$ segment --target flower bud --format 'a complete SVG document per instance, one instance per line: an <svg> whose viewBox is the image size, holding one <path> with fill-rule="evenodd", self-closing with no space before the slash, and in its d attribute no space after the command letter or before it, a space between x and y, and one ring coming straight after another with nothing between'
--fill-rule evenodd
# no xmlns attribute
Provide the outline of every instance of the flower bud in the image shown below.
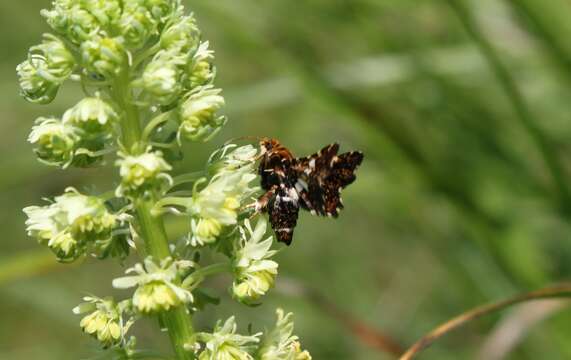
<svg viewBox="0 0 571 360"><path fill-rule="evenodd" d="M183 17L177 21L173 22L171 26L164 30L161 36L160 42L162 49L167 49L178 48L183 53L195 48L198 44L200 36L200 33L193 15Z"/></svg>
<svg viewBox="0 0 571 360"><path fill-rule="evenodd" d="M113 281L113 287L122 289L137 286L136 290L133 297L133 306L141 313L148 314L166 311L178 306L192 302L193 298L191 293L177 284L179 271L178 265L169 258L162 261L160 265L155 264L150 257L144 260L144 266L141 264L137 264L132 268L128 269L126 273L135 273L136 275L119 278Z"/></svg>
<svg viewBox="0 0 571 360"><path fill-rule="evenodd" d="M200 86L205 85L211 82L214 78L214 74L213 67L211 63L214 57L214 52L208 49L209 44L207 41L201 43L194 56L191 63L189 74L190 88L195 88L196 86Z"/></svg>
<svg viewBox="0 0 571 360"><path fill-rule="evenodd" d="M61 41L50 34L44 36L44 41L39 45L35 46L30 49L30 54L27 60L17 66L17 72L19 79L22 94L26 100L36 103L45 104L51 102L55 97L60 86L71 74L75 65L75 61L72 55Z"/></svg>
<svg viewBox="0 0 571 360"><path fill-rule="evenodd" d="M81 194L74 189L70 188L62 195L55 198L55 204L60 208L61 216L65 215L65 219L64 223L67 224L72 235L79 240L92 242L98 240L108 239L117 223L117 218L107 210L103 200L94 196L88 196Z"/></svg>
<svg viewBox="0 0 571 360"><path fill-rule="evenodd" d="M119 27L122 35L125 40L125 45L130 48L137 49L145 45L149 38L153 35L157 33L157 24L150 13L142 7L127 7L123 12L120 22Z"/></svg>
<svg viewBox="0 0 571 360"><path fill-rule="evenodd" d="M47 244L50 249L56 254L57 258L61 261L65 261L74 260L79 256L83 255L83 249L80 245L78 241L68 232L63 231L57 234L49 240Z"/></svg>
<svg viewBox="0 0 571 360"><path fill-rule="evenodd" d="M98 22L102 27L109 28L117 23L121 15L121 1L117 0L81 0L81 6L85 9L92 15L93 15Z"/></svg>
<svg viewBox="0 0 571 360"><path fill-rule="evenodd" d="M220 359L237 360L254 360L251 354L255 349L260 337L261 333L247 336L236 334L237 327L234 316L231 316L222 326L220 320L215 327L213 333L198 333L197 338L205 344L204 349L198 356L198 360L216 360Z"/></svg>
<svg viewBox="0 0 571 360"><path fill-rule="evenodd" d="M64 35L66 31L69 27L71 12L72 8L78 4L78 0L53 0L53 9L48 10L46 9L41 10L40 14L45 18L49 26L57 32Z"/></svg>
<svg viewBox="0 0 571 360"><path fill-rule="evenodd" d="M143 0L142 3L145 8L152 14L153 18L162 22L180 5L180 0Z"/></svg>
<svg viewBox="0 0 571 360"><path fill-rule="evenodd" d="M47 66L43 75L47 80L52 80L61 83L67 79L71 74L75 65L75 60L72 54L66 47L61 40L50 34L45 34L42 44L35 46L30 49L31 53L40 55L44 58Z"/></svg>
<svg viewBox="0 0 571 360"><path fill-rule="evenodd" d="M312 358L308 351L301 351L301 347L298 336L293 335L294 325L292 318L294 314L290 313L284 315L284 311L281 309L277 309L277 320L275 328L265 336L259 349L256 358L262 360L311 360Z"/></svg>
<svg viewBox="0 0 571 360"><path fill-rule="evenodd" d="M50 103L56 97L60 84L52 79L53 80L48 80L44 75L47 71L48 67L46 59L40 56L32 56L28 59L20 64L16 68L19 80L21 91L21 95L28 101L33 103L46 104Z"/></svg>
<svg viewBox="0 0 571 360"><path fill-rule="evenodd" d="M184 101L180 106L179 113L180 124L178 138L182 137L194 141L206 141L216 134L225 123L226 117L216 115L217 111L221 109L224 104L224 99L220 94L221 90L208 85L194 89L187 95Z"/></svg>
<svg viewBox="0 0 571 360"><path fill-rule="evenodd" d="M41 15L45 17L48 23L55 31L64 36L70 41L77 45L90 38L95 35L100 28L98 20L92 13L80 5L80 0L55 0L53 4L53 9L49 10L42 10Z"/></svg>
<svg viewBox="0 0 571 360"><path fill-rule="evenodd" d="M79 305L72 310L76 314L91 312L81 319L80 326L84 332L93 336L102 344L104 348L117 344L122 340L132 324L134 320L130 319L125 322L122 319L124 307L114 302L112 298L101 299L96 297L89 296L84 298L86 302Z"/></svg>
<svg viewBox="0 0 571 360"><path fill-rule="evenodd" d="M207 185L201 191L196 188L187 210L191 216L191 226L192 234L190 242L194 246L201 246L214 243L222 231L223 227L237 224L238 214L242 202L257 190L249 184L257 177L252 173L253 169L243 168L239 170L216 174Z"/></svg>
<svg viewBox="0 0 571 360"><path fill-rule="evenodd" d="M28 141L36 146L34 150L40 161L52 166L65 167L69 166L73 159L75 151L79 138L74 128L61 122L57 119L51 118L39 118L28 137Z"/></svg>
<svg viewBox="0 0 571 360"><path fill-rule="evenodd" d="M178 98L182 89L180 80L181 74L180 66L185 62L181 55L172 51L161 50L145 68L140 82L146 94L149 95L153 102L156 102L161 105L166 105L171 104L174 100Z"/></svg>
<svg viewBox="0 0 571 360"><path fill-rule="evenodd" d="M23 210L29 218L26 222L28 235L36 238L40 243L48 246L57 256L59 260L66 261L73 260L85 253L88 246L93 244L97 241L103 241L109 239L118 219L106 209L103 200L96 197L83 195L70 187L63 195L56 197L53 204L41 207L37 206L28 207Z"/></svg>
<svg viewBox="0 0 571 360"><path fill-rule="evenodd" d="M91 78L98 80L103 80L112 78L120 73L125 62L126 56L123 46L117 38L98 37L94 37L86 41L81 44L82 61Z"/></svg>
<svg viewBox="0 0 571 360"><path fill-rule="evenodd" d="M213 153L209 158L207 167L208 173L213 175L237 171L241 169L246 168L253 170L253 165L257 159L258 151L253 145L247 145L239 147L234 144L228 144Z"/></svg>
<svg viewBox="0 0 571 360"><path fill-rule="evenodd" d="M148 191L158 191L165 182L169 184L172 180L166 172L171 170L171 166L163 159L161 152L157 151L143 153L139 155L130 155L119 153L121 158L115 163L120 167L121 184L117 190L118 196L133 196L139 194L143 194Z"/></svg>
<svg viewBox="0 0 571 360"><path fill-rule="evenodd" d="M241 229L242 238L235 250L235 254L234 267L235 277L232 288L234 298L243 303L250 304L256 301L262 296L266 294L269 289L273 287L277 275L278 263L268 259L274 255L275 251L270 250L273 240L271 236L262 241L262 238L266 232L267 224L266 218L261 218L257 223L254 230L251 229L249 221L245 220L245 227Z"/></svg>
<svg viewBox="0 0 571 360"><path fill-rule="evenodd" d="M118 115L111 106L111 105L98 97L88 97L83 99L74 106L65 112L63 116L63 124L69 124L83 130L87 136L92 136L111 135L112 127L118 120Z"/></svg>

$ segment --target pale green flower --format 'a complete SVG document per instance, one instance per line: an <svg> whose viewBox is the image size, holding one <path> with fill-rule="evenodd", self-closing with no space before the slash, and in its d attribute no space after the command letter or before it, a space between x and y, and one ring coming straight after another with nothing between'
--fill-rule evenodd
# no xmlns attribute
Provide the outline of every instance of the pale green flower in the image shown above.
<svg viewBox="0 0 571 360"><path fill-rule="evenodd" d="M137 49L145 45L148 40L157 33L157 23L150 12L140 6L129 6L131 7L126 7L121 16L119 27L122 35L125 40L126 46Z"/></svg>
<svg viewBox="0 0 571 360"><path fill-rule="evenodd" d="M231 316L222 326L220 320L215 327L213 333L198 333L197 337L199 341L205 344L203 350L198 357L199 360L253 360L252 352L255 351L256 347L259 342L260 333L248 336L236 334L237 327L234 316Z"/></svg>
<svg viewBox="0 0 571 360"><path fill-rule="evenodd" d="M207 167L210 174L218 174L226 172L232 172L245 167L250 171L254 171L253 167L255 162L258 158L258 149L250 144L238 147L236 144L227 144L212 154L209 159Z"/></svg>
<svg viewBox="0 0 571 360"><path fill-rule="evenodd" d="M102 27L108 28L114 26L118 22L121 15L121 0L80 0L81 6L87 10L90 14L94 16Z"/></svg>
<svg viewBox="0 0 571 360"><path fill-rule="evenodd" d="M56 206L30 206L23 209L28 218L26 221L26 228L28 236L36 238L40 244L47 245L49 241L61 232L61 226L56 220L61 210Z"/></svg>
<svg viewBox="0 0 571 360"><path fill-rule="evenodd" d="M102 127L97 129L97 120L82 116L102 116L95 113L88 114L88 106L93 103L88 99L65 113L63 121L53 118L38 118L27 140L35 146L34 151L40 161L48 165L66 168L71 165L78 167L87 167L100 162L103 158L102 151L107 141L111 136L110 132L105 133ZM108 116L113 115L108 112Z"/></svg>
<svg viewBox="0 0 571 360"><path fill-rule="evenodd" d="M121 183L117 190L117 196L133 196L137 194L143 194L149 191L158 191L166 183L172 183L172 178L166 172L171 170L171 166L163 159L161 151L148 151L139 155L130 155L119 152L120 159L117 160L116 165L120 167Z"/></svg>
<svg viewBox="0 0 571 360"><path fill-rule="evenodd" d="M191 14L187 16L182 16L178 19L174 20L171 25L162 32L160 42L162 48L167 49L178 48L182 52L187 52L195 48L198 44L200 36L200 33L195 20Z"/></svg>
<svg viewBox="0 0 571 360"><path fill-rule="evenodd" d="M211 63L214 58L214 51L209 50L209 42L205 41L200 44L192 60L190 68L189 75L190 87L193 88L197 86L205 85L209 83L214 79L214 75L212 63Z"/></svg>
<svg viewBox="0 0 571 360"><path fill-rule="evenodd" d="M154 57L150 63L146 66L141 79L133 84L142 87L147 95L149 95L153 102L163 105L169 105L178 98L182 90L181 79L182 72L181 67L185 62L185 58L175 51L170 51L160 50Z"/></svg>
<svg viewBox="0 0 571 360"><path fill-rule="evenodd" d="M41 14L46 18L47 22L55 31L64 36L70 41L77 45L81 44L82 42L91 38L100 30L101 26L98 20L86 7L81 5L81 0L55 0L53 3L53 8L49 10L42 10Z"/></svg>
<svg viewBox="0 0 571 360"><path fill-rule="evenodd" d="M67 124L62 123L59 119L51 118L39 118L33 127L28 139L30 143L35 145L34 153L38 156L39 160L48 165L61 167L65 168L71 164L79 141L79 136L75 128Z"/></svg>
<svg viewBox="0 0 571 360"><path fill-rule="evenodd" d="M173 13L176 10L180 7L180 0L124 0L124 11L131 11L138 8L138 11L148 11L154 20L162 22L166 21Z"/></svg>
<svg viewBox="0 0 571 360"><path fill-rule="evenodd" d="M232 288L233 296L239 301L248 304L254 302L267 293L269 289L273 287L278 271L278 263L270 259L277 251L270 250L273 240L272 235L263 240L262 239L266 232L267 222L264 218L260 218L257 223L253 231L248 220L245 220L245 225L241 230L241 237L235 249L234 268L235 277Z"/></svg>
<svg viewBox="0 0 571 360"><path fill-rule="evenodd" d="M154 263L150 256L144 262L144 266L141 264L137 264L132 268L128 269L126 273L136 273L136 275L119 278L113 280L113 287L123 289L138 286L133 296L133 306L141 313L147 314L170 310L172 308L185 304L191 303L193 299L191 292L179 286L179 272L180 268L179 263L173 262L170 258L162 260L160 266Z"/></svg>
<svg viewBox="0 0 571 360"><path fill-rule="evenodd" d="M80 326L83 331L93 336L105 347L107 347L118 344L124 340L127 332L134 321L131 317L126 322L123 317L127 303L123 302L118 304L111 298L100 298L92 296L87 296L82 299L86 302L79 305L73 309L73 314L81 314L89 312L80 322Z"/></svg>
<svg viewBox="0 0 571 360"><path fill-rule="evenodd" d="M41 56L44 58L48 68L42 74L47 80L56 81L61 83L67 79L71 74L76 64L73 55L66 47L63 42L56 37L50 34L44 34L43 42L39 45L34 46L30 48L30 53Z"/></svg>
<svg viewBox="0 0 571 360"><path fill-rule="evenodd" d="M225 104L224 99L220 94L222 90L214 88L211 84L203 87L198 87L192 90L185 97L179 108L179 117L180 125L178 135L179 142L183 138L195 141L207 141L215 135L226 122L226 117L217 115L217 113Z"/></svg>
<svg viewBox="0 0 571 360"><path fill-rule="evenodd" d="M126 62L126 53L120 39L107 37L94 36L87 40L81 43L81 47L82 61L89 76L95 80L107 80L114 77L120 73Z"/></svg>
<svg viewBox="0 0 571 360"><path fill-rule="evenodd" d="M49 10L45 9L41 10L41 14L46 20L49 26L57 32L61 34L65 34L68 28L71 21L71 11L73 7L78 6L79 1L75 0L54 0L52 3L53 8Z"/></svg>
<svg viewBox="0 0 571 360"><path fill-rule="evenodd" d="M78 238L84 238L87 240L92 240L105 239L109 237L117 222L117 217L108 211L103 200L97 197L84 195L72 188L68 188L64 194L55 198L55 205L61 209L59 220L62 224L67 224L72 234Z"/></svg>
<svg viewBox="0 0 571 360"><path fill-rule="evenodd" d="M105 206L104 201L96 197L83 195L73 188L68 188L64 194L55 198L52 204L45 206L33 206L27 207L23 210L28 217L26 223L28 235L37 239L40 243L48 246L57 256L59 260L66 261L73 260L84 254L90 245L94 246L99 241L107 241L112 235L112 230L116 227L118 220L116 215L110 213Z"/></svg>
<svg viewBox="0 0 571 360"><path fill-rule="evenodd" d="M312 360L311 355L306 351L302 351L299 339L296 335L293 335L294 326L292 313L284 314L283 309L276 309L277 319L275 328L263 338L261 345L257 353L256 358L260 360Z"/></svg>
<svg viewBox="0 0 571 360"><path fill-rule="evenodd" d="M119 117L111 105L98 97L86 97L79 102L73 107L66 111L63 116L63 123L72 125L83 130L87 134L93 136L99 136L103 135L107 137L111 135L112 125L117 122Z"/></svg>
<svg viewBox="0 0 571 360"><path fill-rule="evenodd" d="M194 246L202 246L206 244L214 243L224 227L237 224L237 220L240 209L244 201L258 189L250 184L256 177L251 168L246 166L239 169L232 171L223 172L216 174L204 188L199 191L195 188L192 199L190 199L187 211L191 214L191 226L192 230L191 243Z"/></svg>
<svg viewBox="0 0 571 360"><path fill-rule="evenodd" d="M22 96L28 101L33 103L46 104L51 102L56 96L60 86L60 80L52 78L49 74L49 66L45 57L38 55L30 55L29 58L20 64L16 68Z"/></svg>
<svg viewBox="0 0 571 360"><path fill-rule="evenodd" d="M175 10L180 6L180 0L144 0L144 5L149 11L155 19L163 21Z"/></svg>

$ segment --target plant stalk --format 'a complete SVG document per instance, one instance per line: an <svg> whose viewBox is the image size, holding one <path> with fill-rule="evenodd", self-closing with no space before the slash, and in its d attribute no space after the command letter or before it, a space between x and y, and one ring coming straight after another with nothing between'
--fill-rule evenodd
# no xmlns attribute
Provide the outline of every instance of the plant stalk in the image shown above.
<svg viewBox="0 0 571 360"><path fill-rule="evenodd" d="M440 338L452 331L471 321L479 318L505 309L509 307L520 303L537 300L557 298L567 298L571 297L571 285L560 285L546 288L532 292L512 297L502 301L481 306L473 309L453 318L437 327L412 345L398 360L410 360L414 358L422 351L427 348Z"/></svg>
<svg viewBox="0 0 571 360"><path fill-rule="evenodd" d="M158 261L171 256L168 239L162 217L152 215L151 211L157 199L152 198L134 202L136 220L139 225L140 236L144 241L146 253ZM142 132L138 109L131 102L129 86L129 71L124 71L122 76L115 82L113 91L115 99L124 112L124 116L121 122L122 138L123 144L129 152L142 150ZM161 325L167 329L177 360L193 360L195 355L184 347L193 344L193 328L190 315L184 306L180 306L159 315Z"/></svg>

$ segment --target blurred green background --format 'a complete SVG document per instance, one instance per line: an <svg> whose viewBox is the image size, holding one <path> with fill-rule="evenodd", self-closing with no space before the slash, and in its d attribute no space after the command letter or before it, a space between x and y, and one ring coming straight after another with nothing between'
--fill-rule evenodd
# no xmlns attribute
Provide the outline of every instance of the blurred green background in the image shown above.
<svg viewBox="0 0 571 360"><path fill-rule="evenodd" d="M571 57L571 3L564 0L307 0L303 1L187 0L217 55L218 85L224 89L230 122L212 144L187 146L187 158L177 171L190 171L202 166L210 151L229 138L252 135L276 137L301 156L337 140L344 150L360 149L367 155L356 182L344 192L346 208L337 221L302 214L293 246L280 253L279 283L259 308L246 308L231 301L226 290L230 279L215 280L208 285L222 296L222 304L197 316L196 325L206 330L217 319L236 313L244 329L250 321L258 328L273 321L275 306L296 313L296 330L315 359L390 359L394 357L379 349L363 329L384 334L405 347L439 323L474 306L568 279L571 268ZM114 183L115 169L58 171L38 163L25 139L36 116L59 115L82 95L69 85L50 106L29 105L18 96L15 67L48 28L38 11L50 5L48 0L0 1L0 6L0 227L3 236L0 257L0 359L86 359L97 353L97 344L81 332L71 309L85 293L126 295L111 289L110 282L123 271L115 261L86 260L81 266L55 264L50 254L25 235L22 208L61 193L66 186L106 191ZM542 302L482 319L443 339L422 355L422 359L571 359L571 312L562 302ZM166 349L169 343L150 320L141 323L137 332L140 347ZM320 296L303 296L300 286L312 289ZM185 225L172 219L173 236Z"/></svg>

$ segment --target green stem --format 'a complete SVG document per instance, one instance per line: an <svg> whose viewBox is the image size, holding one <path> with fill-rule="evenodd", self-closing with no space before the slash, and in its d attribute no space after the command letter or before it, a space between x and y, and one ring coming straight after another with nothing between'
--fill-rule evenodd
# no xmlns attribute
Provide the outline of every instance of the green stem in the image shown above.
<svg viewBox="0 0 571 360"><path fill-rule="evenodd" d="M172 111L162 113L150 120L143 130L142 137L143 140L149 140L152 133L156 128L160 126L164 123L168 121L172 113Z"/></svg>
<svg viewBox="0 0 571 360"><path fill-rule="evenodd" d="M567 185L565 170L557 156L555 150L549 140L542 131L536 124L524 98L511 75L501 60L498 54L492 45L481 31L477 25L469 10L462 0L446 0L458 17L467 32L477 45L500 84L512 105L519 121L534 142L551 174L553 180L559 194L559 199L561 207L567 211L571 211L571 193Z"/></svg>
<svg viewBox="0 0 571 360"><path fill-rule="evenodd" d="M174 177L173 182L171 188L172 188L185 183L194 182L200 179L206 175L204 171L198 171L196 172L188 173Z"/></svg>
<svg viewBox="0 0 571 360"><path fill-rule="evenodd" d="M141 140L141 127L138 110L131 102L131 95L129 87L129 71L124 71L121 76L114 83L113 89L114 91L114 97L120 107L124 112L124 116L120 122L123 144L127 149L127 151L132 152L135 146L139 144Z"/></svg>
<svg viewBox="0 0 571 360"><path fill-rule="evenodd" d="M154 217L151 212L157 199L150 199L134 201L135 217L139 226L140 235L144 242L146 253L156 260L160 260L171 256L168 239L162 217ZM122 75L114 84L114 95L115 99L124 112L124 116L121 122L122 142L128 152L138 152L143 150L142 133L138 109L131 102L129 86L129 71L124 71ZM185 350L185 345L191 345L193 341L193 328L190 316L184 306L181 306L159 315L161 324L168 329L170 339L178 360L190 360L194 358L193 352Z"/></svg>
<svg viewBox="0 0 571 360"><path fill-rule="evenodd" d="M208 276L226 272L232 272L232 264L228 262L224 262L222 263L218 263L207 266L199 269L194 272L186 278L182 285L183 288L186 288L192 285L194 287L200 283L204 278Z"/></svg>

